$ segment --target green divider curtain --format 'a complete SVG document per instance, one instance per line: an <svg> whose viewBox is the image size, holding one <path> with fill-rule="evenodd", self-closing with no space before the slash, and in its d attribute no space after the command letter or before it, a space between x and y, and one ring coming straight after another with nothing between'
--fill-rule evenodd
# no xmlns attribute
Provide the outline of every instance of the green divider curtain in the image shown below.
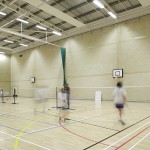
<svg viewBox="0 0 150 150"><path fill-rule="evenodd" d="M66 79L65 67L66 63L66 49L65 48L61 48L61 55L62 59L63 71L63 78L64 76L63 85L65 86L67 84Z"/></svg>

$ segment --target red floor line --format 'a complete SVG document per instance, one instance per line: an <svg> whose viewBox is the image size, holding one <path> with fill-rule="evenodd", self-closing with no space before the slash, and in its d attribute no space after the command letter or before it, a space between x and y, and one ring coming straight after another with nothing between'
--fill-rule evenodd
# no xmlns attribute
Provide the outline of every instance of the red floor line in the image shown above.
<svg viewBox="0 0 150 150"><path fill-rule="evenodd" d="M119 149L132 140L142 133L149 128L150 128L150 126L149 126L143 130L128 140L119 146L120 147L115 148L115 150L118 150Z"/></svg>
<svg viewBox="0 0 150 150"><path fill-rule="evenodd" d="M73 134L77 136L85 139L93 142L98 142L93 140L80 135L73 132L63 126L60 121L62 119L59 119L59 123L64 129ZM106 144L102 143L100 144L104 145L109 146L111 145ZM117 148L115 146L110 146L112 147Z"/></svg>

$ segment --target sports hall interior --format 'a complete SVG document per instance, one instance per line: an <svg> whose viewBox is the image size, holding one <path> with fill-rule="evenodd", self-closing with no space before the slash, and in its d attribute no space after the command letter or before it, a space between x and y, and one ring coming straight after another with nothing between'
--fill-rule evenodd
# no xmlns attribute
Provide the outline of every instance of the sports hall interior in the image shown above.
<svg viewBox="0 0 150 150"><path fill-rule="evenodd" d="M103 0L100 2L106 6L103 10L94 4L92 0L83 0L79 1L75 0L37 0L37 2L30 0L1 0L0 5L0 12L5 12L6 16L0 13L0 53L0 84L1 93L0 100L0 150L85 150L119 150L150 150L150 52L150 3L146 0ZM127 92L127 104L124 109L124 119L127 124L123 125L118 121L118 112L115 107L113 101L112 92L118 81L121 81ZM64 85L64 78L70 88L70 109L61 109L61 103L57 97L60 90ZM122 70L122 77L113 77L113 70ZM53 35L50 30L59 30L63 36ZM63 64L61 48L65 48L65 66ZM49 14L49 6L54 12L59 10L60 15ZM116 14L117 18L112 17L107 14L111 9ZM35 27L38 23L50 29L38 29ZM95 100L97 90L101 92L100 101ZM14 19L18 18L26 20L30 24L25 24ZM51 17L51 20L45 19L46 15ZM64 15L70 16L65 21ZM85 11L87 16L82 18ZM18 43L26 43L27 45L21 45ZM97 14L92 15L92 10ZM100 19L94 19L95 16ZM58 16L59 20L55 20ZM34 10L38 11L37 14Z"/></svg>

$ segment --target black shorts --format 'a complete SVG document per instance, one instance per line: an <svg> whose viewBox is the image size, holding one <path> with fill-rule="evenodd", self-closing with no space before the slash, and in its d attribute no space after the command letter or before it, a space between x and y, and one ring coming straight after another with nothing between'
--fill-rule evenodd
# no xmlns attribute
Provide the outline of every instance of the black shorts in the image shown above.
<svg viewBox="0 0 150 150"><path fill-rule="evenodd" d="M116 108L124 108L124 105L122 104L116 104Z"/></svg>

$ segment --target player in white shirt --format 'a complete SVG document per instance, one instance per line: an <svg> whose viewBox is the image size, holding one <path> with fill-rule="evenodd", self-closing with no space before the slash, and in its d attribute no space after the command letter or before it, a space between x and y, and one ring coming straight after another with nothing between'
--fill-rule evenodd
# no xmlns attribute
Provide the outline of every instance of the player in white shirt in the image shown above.
<svg viewBox="0 0 150 150"><path fill-rule="evenodd" d="M115 105L119 112L119 114L120 120L122 124L125 124L122 119L122 117L124 105L126 101L127 97L126 90L121 87L123 86L122 82L118 82L117 85L118 86L114 89L113 94L114 101Z"/></svg>

